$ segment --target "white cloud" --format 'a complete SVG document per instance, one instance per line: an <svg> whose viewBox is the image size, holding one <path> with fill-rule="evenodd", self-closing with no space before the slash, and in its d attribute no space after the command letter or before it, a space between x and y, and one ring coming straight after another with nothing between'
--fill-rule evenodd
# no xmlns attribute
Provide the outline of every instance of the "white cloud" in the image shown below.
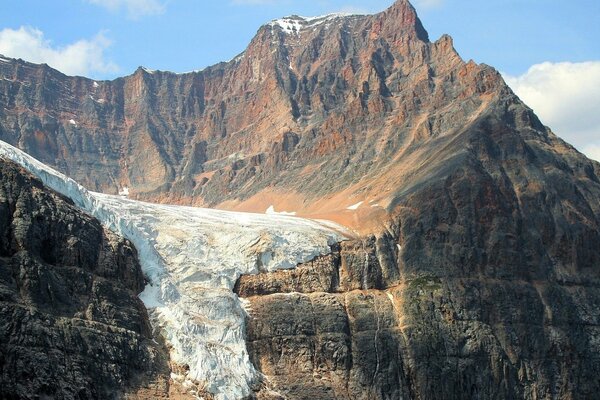
<svg viewBox="0 0 600 400"><path fill-rule="evenodd" d="M590 158L600 161L600 144L594 144L596 145L591 145L584 147L582 151Z"/></svg>
<svg viewBox="0 0 600 400"><path fill-rule="evenodd" d="M124 9L130 18L136 19L142 17L142 16L162 14L165 10L165 4L159 0L86 0L90 3L98 5L114 12Z"/></svg>
<svg viewBox="0 0 600 400"><path fill-rule="evenodd" d="M541 120L560 136L591 157L600 161L600 60L591 62L573 63L568 62L558 63L552 63L548 62L532 66L527 72L520 76L504 76L508 84L521 99L534 110Z"/></svg>
<svg viewBox="0 0 600 400"><path fill-rule="evenodd" d="M83 39L63 47L54 47L51 42L44 37L44 33L37 29L29 27L21 27L16 30L6 28L0 31L0 54L14 58L21 58L33 63L45 63L67 74L74 75L87 75L91 73L112 73L118 71L118 67L113 63L105 60L104 51L112 44L101 32L89 40Z"/></svg>

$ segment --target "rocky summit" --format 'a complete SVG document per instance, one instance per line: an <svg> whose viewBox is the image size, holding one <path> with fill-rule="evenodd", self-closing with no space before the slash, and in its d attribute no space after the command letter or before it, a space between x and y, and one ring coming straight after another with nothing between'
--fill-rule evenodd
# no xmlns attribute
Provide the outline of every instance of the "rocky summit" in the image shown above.
<svg viewBox="0 0 600 400"><path fill-rule="evenodd" d="M69 176L90 189L107 193L128 192L132 199L245 211L294 213L299 216L332 220L350 229L335 229L343 238L311 259L283 268L264 268L271 258L264 248L241 275L237 264L227 269L235 279L221 284L246 320L235 324L245 343L243 388L224 387L227 380L194 381L194 387L215 398L300 399L592 399L600 390L600 166L554 135L512 91L493 67L460 59L449 35L432 42L408 0L397 0L387 11L373 15L290 16L263 25L244 52L231 61L183 75L140 68L133 75L107 82L66 76L48 67L0 57L0 138ZM159 382L173 365L159 357L164 348L147 341L152 337L172 350L185 340L157 325L153 332L134 295L143 290L133 250L87 217L97 232L91 241L65 214L23 199L4 188L1 269L0 315L2 396L27 397L23 379L37 381L36 393L51 394L67 385L73 398L103 398L109 386L117 396L142 390L149 399L170 394ZM77 374L67 380L23 367L22 344L29 340L63 355L66 347L57 340L41 343L35 329L55 332L49 316L63 318L60 341L85 327L102 324L106 366L89 381L89 348L78 335L61 365L78 365ZM38 223L61 232L60 240L21 241L24 227ZM184 234L164 245L173 257L194 244L194 234ZM228 339L210 338L205 359L220 359ZM66 283L76 271L92 283L80 287ZM197 270L187 258L185 272L196 279L211 272ZM216 252L216 239L193 249L199 254ZM173 375L184 382L191 365L180 365ZM97 274L111 283L94 291ZM127 330L129 349L121 348L125 335L109 325ZM279 242L264 233L255 243ZM194 315L194 324L206 324L207 315ZM147 243L161 243L159 231ZM113 252L128 254L112 262ZM80 392L83 381L93 385ZM173 280L174 287L190 282Z"/></svg>
<svg viewBox="0 0 600 400"><path fill-rule="evenodd" d="M262 26L245 51L231 61L185 75L139 68L133 75L111 81L98 82L80 77L67 77L49 67L5 59L0 61L0 137L73 178L91 190L115 193L126 187L133 198L174 203L263 212L273 204L275 210L338 220L363 232L395 210L408 191L449 175L457 166L484 159L474 144L483 135L502 134L506 141L529 141L532 147L544 142L562 157L579 157L575 151L557 139L511 91L494 68L462 60L453 47L452 39L447 35L432 43L409 1L400 0L381 14L362 16L333 15L319 18L287 17ZM360 202L357 210L347 210Z"/></svg>

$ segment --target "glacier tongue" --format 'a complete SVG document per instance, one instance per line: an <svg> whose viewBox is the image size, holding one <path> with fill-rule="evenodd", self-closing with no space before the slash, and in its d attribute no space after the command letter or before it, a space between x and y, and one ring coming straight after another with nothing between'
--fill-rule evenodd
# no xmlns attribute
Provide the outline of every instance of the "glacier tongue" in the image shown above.
<svg viewBox="0 0 600 400"><path fill-rule="evenodd" d="M90 192L75 182L17 149L0 141L0 156L13 160L31 172L49 187L72 199L76 205L96 217L106 226L131 240L138 250L143 270L150 282L140 296L157 322L171 347L171 358L176 363L189 366L188 379L196 381L204 389L220 400L240 399L250 394L250 385L256 380L258 373L250 362L245 343L245 312L239 298L231 291L239 275L294 267L299 263L330 252L330 245L343 239L344 229L332 223L322 224L316 221L287 216L243 213L139 202L122 197Z"/></svg>

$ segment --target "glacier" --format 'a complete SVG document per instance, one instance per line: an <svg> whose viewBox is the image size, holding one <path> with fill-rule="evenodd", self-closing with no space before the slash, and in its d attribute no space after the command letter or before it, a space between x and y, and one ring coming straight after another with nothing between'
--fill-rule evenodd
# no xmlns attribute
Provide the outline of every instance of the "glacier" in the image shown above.
<svg viewBox="0 0 600 400"><path fill-rule="evenodd" d="M171 348L171 361L189 368L185 376L173 375L185 385L194 385L214 395L217 400L230 400L243 398L251 393L250 387L260 376L250 361L245 342L245 318L249 315L241 300L233 293L234 284L241 274L254 274L259 272L293 268L318 256L330 253L332 245L352 234L333 222L312 220L277 214L256 214L141 202L124 197L88 191L76 182L5 142L0 141L0 156L18 163L52 189L71 199L75 205L100 220L103 225L129 239L137 249L141 266L149 282L140 297L148 309L155 329L159 329Z"/></svg>

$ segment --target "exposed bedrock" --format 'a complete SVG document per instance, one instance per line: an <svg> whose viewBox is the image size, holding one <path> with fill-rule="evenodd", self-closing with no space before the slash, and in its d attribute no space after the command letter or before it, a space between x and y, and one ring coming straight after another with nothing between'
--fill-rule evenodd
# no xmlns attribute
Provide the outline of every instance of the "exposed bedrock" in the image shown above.
<svg viewBox="0 0 600 400"><path fill-rule="evenodd" d="M595 399L600 388L600 251L597 174L578 174L555 158L515 139L512 150L499 156L500 162L486 163L486 158L467 161L469 168L449 162L446 177L406 193L403 201L397 204L398 218L379 234L361 240L343 241L334 253L300 266L295 270L240 277L235 291L248 300L248 348L253 362L264 375L265 389L256 396L263 398L310 399ZM486 130L468 145L483 148L482 153L498 155L492 131Z"/></svg>
<svg viewBox="0 0 600 400"><path fill-rule="evenodd" d="M99 222L73 206L71 201L48 189L17 165L0 159L0 399L32 399L45 398L68 399L108 399L140 396L144 398L166 398L169 391L169 368L167 350L153 340L146 309L136 295L143 290L144 281L135 250L129 242L104 229Z"/></svg>

